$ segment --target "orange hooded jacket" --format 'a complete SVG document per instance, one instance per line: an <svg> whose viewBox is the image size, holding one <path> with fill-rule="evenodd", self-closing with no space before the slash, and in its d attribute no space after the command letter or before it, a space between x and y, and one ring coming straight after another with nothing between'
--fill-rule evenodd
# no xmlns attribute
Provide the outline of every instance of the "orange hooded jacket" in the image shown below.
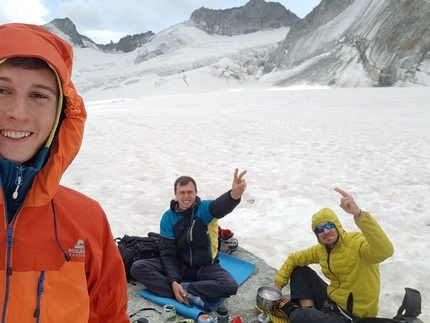
<svg viewBox="0 0 430 323"><path fill-rule="evenodd" d="M78 152L82 141L86 116L83 100L78 94L71 80L73 57L73 51L70 45L55 35L38 26L23 24L0 24L0 62L5 59L15 57L34 57L42 59L49 63L56 73L60 83L65 101L64 118L52 142L48 143L50 151L49 159L36 175L21 207L10 223L6 218L5 189L0 189L0 233L0 323L26 323L30 322L51 323L86 323L131 322L127 314L127 285L123 264L116 245L105 213L97 202L75 191L60 185L61 177Z"/></svg>

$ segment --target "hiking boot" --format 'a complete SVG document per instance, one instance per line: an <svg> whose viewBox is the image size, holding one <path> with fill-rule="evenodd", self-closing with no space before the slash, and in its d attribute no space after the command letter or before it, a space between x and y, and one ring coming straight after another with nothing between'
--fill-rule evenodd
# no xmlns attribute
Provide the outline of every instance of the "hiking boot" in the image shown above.
<svg viewBox="0 0 430 323"><path fill-rule="evenodd" d="M220 245L220 249L219 251L227 254L231 254L234 251L238 249L239 242L238 241L236 238L231 238L224 240L225 239L221 239Z"/></svg>
<svg viewBox="0 0 430 323"><path fill-rule="evenodd" d="M297 309L301 307L300 305L292 301L289 300L285 303L280 305L276 313L279 313L276 315L282 316L278 314L284 313L288 318L292 312Z"/></svg>

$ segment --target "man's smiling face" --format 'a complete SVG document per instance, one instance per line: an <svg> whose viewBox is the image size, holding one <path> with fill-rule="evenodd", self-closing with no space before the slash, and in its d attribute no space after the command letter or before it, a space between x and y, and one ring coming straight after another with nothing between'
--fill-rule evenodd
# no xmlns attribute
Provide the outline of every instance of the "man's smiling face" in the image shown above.
<svg viewBox="0 0 430 323"><path fill-rule="evenodd" d="M19 163L24 163L30 159L36 154L46 141L53 127L56 115L58 96L58 83L54 72L47 69L28 69L21 67L16 67L9 64L6 62L0 65L0 154L4 159Z"/></svg>
<svg viewBox="0 0 430 323"><path fill-rule="evenodd" d="M337 229L334 225L330 229L326 227L327 221L325 221L318 224L317 227L321 227L323 230L321 233L317 233L317 236L320 242L327 246L331 248L333 248L337 242L339 238L339 233Z"/></svg>
<svg viewBox="0 0 430 323"><path fill-rule="evenodd" d="M177 199L180 209L185 210L189 209L194 203L196 199L197 193L196 189L193 183L189 182L188 184L184 185L177 184L176 189L175 195Z"/></svg>

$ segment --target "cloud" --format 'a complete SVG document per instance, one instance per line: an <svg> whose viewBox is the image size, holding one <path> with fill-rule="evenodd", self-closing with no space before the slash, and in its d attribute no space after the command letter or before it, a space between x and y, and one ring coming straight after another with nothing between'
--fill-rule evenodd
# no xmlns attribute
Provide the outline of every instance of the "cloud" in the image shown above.
<svg viewBox="0 0 430 323"><path fill-rule="evenodd" d="M63 16L55 18L64 18L68 17L70 19L78 26L85 29L90 28L94 29L103 28L103 20L104 4L99 1L85 1L77 0L79 1L64 2L58 3L58 7L59 11Z"/></svg>
<svg viewBox="0 0 430 323"><path fill-rule="evenodd" d="M43 24L47 22L41 17L48 15L49 13L45 6L40 3L40 0L22 0L18 1L14 0L2 0L2 8L0 12L0 23L7 22L22 22L36 24Z"/></svg>

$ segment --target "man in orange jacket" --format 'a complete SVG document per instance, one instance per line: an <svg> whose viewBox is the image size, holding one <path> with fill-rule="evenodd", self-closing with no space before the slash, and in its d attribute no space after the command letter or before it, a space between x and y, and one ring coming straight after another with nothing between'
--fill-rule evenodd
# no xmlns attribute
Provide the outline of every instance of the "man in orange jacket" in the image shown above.
<svg viewBox="0 0 430 323"><path fill-rule="evenodd" d="M72 47L60 38L38 26L23 24L0 24L0 220L0 285L1 323L47 322L100 323L114 322L118 323L131 322L127 314L127 285L122 261L112 235L106 215L97 202L73 190L60 185L62 175L79 151L83 136L86 113L83 101L77 92L71 80L73 57Z"/></svg>

